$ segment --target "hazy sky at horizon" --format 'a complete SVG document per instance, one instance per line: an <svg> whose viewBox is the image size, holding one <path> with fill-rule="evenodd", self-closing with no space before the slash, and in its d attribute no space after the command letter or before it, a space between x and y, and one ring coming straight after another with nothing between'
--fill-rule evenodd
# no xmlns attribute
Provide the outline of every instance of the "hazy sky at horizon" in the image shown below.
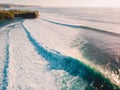
<svg viewBox="0 0 120 90"><path fill-rule="evenodd" d="M79 7L83 6L87 7L85 6L90 7L120 7L120 0L0 0L0 3L11 3L18 4L33 5L38 5L46 7L57 7L55 6L62 7Z"/></svg>

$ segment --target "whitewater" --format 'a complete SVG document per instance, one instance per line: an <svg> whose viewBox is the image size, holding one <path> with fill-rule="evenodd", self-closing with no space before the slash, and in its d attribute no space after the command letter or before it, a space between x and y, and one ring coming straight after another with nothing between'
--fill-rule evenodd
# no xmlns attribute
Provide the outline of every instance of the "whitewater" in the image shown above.
<svg viewBox="0 0 120 90"><path fill-rule="evenodd" d="M40 11L40 16L36 19L16 19L12 21L8 24L0 28L0 90L119 90L118 88L120 85L120 56L119 52L120 46L120 29L119 24L120 26L119 15L119 9L92 9L84 8L78 9L74 8L68 9L70 8L28 8L37 10L36 9ZM112 15L111 13L116 13Z"/></svg>

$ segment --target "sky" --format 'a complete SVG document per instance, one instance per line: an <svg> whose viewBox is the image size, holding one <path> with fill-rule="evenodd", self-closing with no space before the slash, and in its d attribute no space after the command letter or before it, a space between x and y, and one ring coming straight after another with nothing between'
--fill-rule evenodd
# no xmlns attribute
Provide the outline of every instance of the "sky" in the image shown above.
<svg viewBox="0 0 120 90"><path fill-rule="evenodd" d="M120 7L120 0L0 0L0 3L11 3L18 4L33 5L37 5L45 7Z"/></svg>

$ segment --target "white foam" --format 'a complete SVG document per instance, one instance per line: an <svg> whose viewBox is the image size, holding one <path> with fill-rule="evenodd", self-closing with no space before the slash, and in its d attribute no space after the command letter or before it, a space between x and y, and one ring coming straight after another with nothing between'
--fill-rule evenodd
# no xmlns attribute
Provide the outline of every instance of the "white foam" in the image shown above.
<svg viewBox="0 0 120 90"><path fill-rule="evenodd" d="M3 76L3 72L5 59L6 53L6 49L7 41L6 43L7 36L5 31L0 31L0 90L2 86L2 82L3 78L2 80Z"/></svg>
<svg viewBox="0 0 120 90"><path fill-rule="evenodd" d="M8 33L10 29L13 29L11 28L10 28L12 24L9 24L5 26L0 29L0 90L2 88L3 84L3 80L4 76L3 71L5 67L3 66L7 63L5 63L6 59L6 52L7 54L6 49L8 42L9 44L8 40L9 38Z"/></svg>
<svg viewBox="0 0 120 90"><path fill-rule="evenodd" d="M70 48L71 46L71 44L75 38L79 31L74 29L72 29L68 27L64 27L52 24L44 21L40 19L35 19L37 20L26 20L24 23L24 25L27 29L38 42L43 46L49 49L57 50L58 51L64 53L72 53L68 50L72 49Z"/></svg>
<svg viewBox="0 0 120 90"><path fill-rule="evenodd" d="M8 72L9 70L9 75L8 90L40 90L58 90L58 89L55 82L51 72L47 70L47 66L48 62L44 60L41 56L39 56L32 45L27 38L26 34L23 28L22 29L22 25L19 25L17 29L17 27L13 30L10 33L10 62Z"/></svg>

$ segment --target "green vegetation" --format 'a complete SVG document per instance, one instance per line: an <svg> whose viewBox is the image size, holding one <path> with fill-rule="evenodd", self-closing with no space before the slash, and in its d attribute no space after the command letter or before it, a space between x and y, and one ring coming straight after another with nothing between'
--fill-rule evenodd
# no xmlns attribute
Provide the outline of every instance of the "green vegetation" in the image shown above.
<svg viewBox="0 0 120 90"><path fill-rule="evenodd" d="M28 19L31 18L37 18L39 15L38 11L34 11L22 10L0 10L0 21L11 19L15 18L15 17L28 18Z"/></svg>

